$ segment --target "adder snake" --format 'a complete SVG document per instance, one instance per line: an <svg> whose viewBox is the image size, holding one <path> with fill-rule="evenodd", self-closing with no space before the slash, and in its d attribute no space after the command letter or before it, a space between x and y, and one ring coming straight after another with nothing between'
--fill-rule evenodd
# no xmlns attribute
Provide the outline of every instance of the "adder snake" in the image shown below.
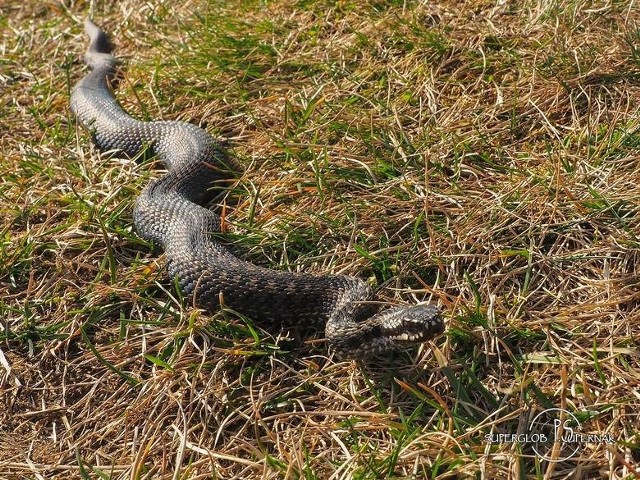
<svg viewBox="0 0 640 480"><path fill-rule="evenodd" d="M134 210L134 225L139 235L162 246L166 255L169 275L177 280L181 289L194 297L199 306L214 311L220 308L221 299L225 305L253 319L302 324L326 321L325 336L335 350L351 356L380 351L426 341L443 331L443 323L437 308L429 303L407 307L392 307L372 316L366 302L372 295L370 288L361 279L339 275L320 276L271 270L254 265L235 257L217 240L215 234L220 232L220 216L203 206L228 184L230 173L239 168L208 133L195 125L176 121L139 121L128 115L120 106L111 91L110 82L116 72L117 62L106 34L88 18L84 27L90 38L90 45L85 55L85 62L91 71L75 85L71 95L71 108L80 123L92 132L95 141L101 150L116 150L133 157L147 148L167 166L168 173L148 185L137 199Z"/></svg>

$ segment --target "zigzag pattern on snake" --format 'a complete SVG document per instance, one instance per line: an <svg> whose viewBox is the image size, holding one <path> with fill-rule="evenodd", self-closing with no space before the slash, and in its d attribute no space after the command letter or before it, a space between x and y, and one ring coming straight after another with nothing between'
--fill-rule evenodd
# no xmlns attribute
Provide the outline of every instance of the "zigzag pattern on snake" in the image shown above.
<svg viewBox="0 0 640 480"><path fill-rule="evenodd" d="M259 320L301 324L326 321L325 336L336 351L350 356L381 351L426 341L443 331L443 322L436 307L428 304L405 307L392 307L372 316L366 302L373 294L361 279L338 275L317 276L309 274L275 271L257 266L237 258L215 239L215 233L220 232L220 217L203 206L228 183L230 172L240 170L209 134L195 125L176 121L139 121L128 115L120 106L111 91L110 82L115 74L117 62L106 34L88 18L84 27L91 40L84 59L91 71L75 85L71 95L71 109L81 124L92 132L95 141L101 150L117 150L133 158L147 147L167 166L168 173L148 185L137 199L134 210L134 225L139 235L162 246L166 255L169 275L177 280L181 289L194 297L199 306L214 311L220 308L221 299L225 305L251 318Z"/></svg>

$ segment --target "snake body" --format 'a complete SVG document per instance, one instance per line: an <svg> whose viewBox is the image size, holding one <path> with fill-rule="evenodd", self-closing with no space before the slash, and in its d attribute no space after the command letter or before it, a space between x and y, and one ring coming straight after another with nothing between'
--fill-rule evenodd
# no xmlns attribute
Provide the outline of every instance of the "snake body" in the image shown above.
<svg viewBox="0 0 640 480"><path fill-rule="evenodd" d="M103 150L117 150L132 157L147 148L166 165L168 173L148 185L137 199L134 209L134 226L141 237L161 245L165 252L170 277L175 278L183 292L194 296L196 305L215 312L222 304L253 319L302 324L326 321L325 336L334 349L350 356L386 350L428 340L444 329L437 307L427 304L405 307L393 307L373 316L365 303L373 294L361 279L339 275L318 276L307 274L276 271L257 266L235 257L214 236L221 231L220 216L203 206L228 183L231 172L239 168L207 132L192 124L176 121L140 121L133 118L122 109L112 94L110 83L116 72L117 59L111 54L112 47L105 33L88 18L84 27L90 38L90 45L85 55L85 62L91 69L75 86L71 95L71 109L80 123L91 132L99 148Z"/></svg>

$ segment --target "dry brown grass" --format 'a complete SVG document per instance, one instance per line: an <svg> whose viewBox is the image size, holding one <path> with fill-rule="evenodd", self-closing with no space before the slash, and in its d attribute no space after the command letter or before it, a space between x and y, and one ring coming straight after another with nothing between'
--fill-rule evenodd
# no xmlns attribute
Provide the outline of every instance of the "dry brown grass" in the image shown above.
<svg viewBox="0 0 640 480"><path fill-rule="evenodd" d="M276 268L361 275L384 287L380 294L390 301L436 301L444 308L448 333L415 351L360 364L329 357L321 333L256 326L224 313L206 314L190 307L167 280L161 256L130 229L134 197L156 172L148 166L98 155L67 109L69 87L82 75L81 56L86 44L79 20L89 12L85 1L67 7L10 0L0 4L0 92L3 112L0 121L2 224L0 251L0 478L306 478L311 479L450 478L638 478L640 457L639 278L640 8L636 1L339 1L217 2L123 1L96 9L93 17L111 33L127 68L118 95L127 109L145 118L188 119L227 139L247 171L225 199L225 219L243 257ZM571 460L551 464L533 455L529 445L485 443L486 434L524 432L535 413L558 406L577 414L584 432L612 434L615 444L589 443Z"/></svg>

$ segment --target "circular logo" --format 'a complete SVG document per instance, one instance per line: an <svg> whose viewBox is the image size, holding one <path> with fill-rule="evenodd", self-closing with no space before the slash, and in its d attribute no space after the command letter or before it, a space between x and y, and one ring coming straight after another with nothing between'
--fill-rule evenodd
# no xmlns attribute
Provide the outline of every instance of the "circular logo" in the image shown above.
<svg viewBox="0 0 640 480"><path fill-rule="evenodd" d="M545 460L551 462L559 462L567 460L573 457L579 450L581 446L581 434L579 431L581 426L576 417L568 411L558 408L552 408L543 411L536 416L532 421L530 425L530 434L532 439L536 439L532 443L532 448L536 455Z"/></svg>

